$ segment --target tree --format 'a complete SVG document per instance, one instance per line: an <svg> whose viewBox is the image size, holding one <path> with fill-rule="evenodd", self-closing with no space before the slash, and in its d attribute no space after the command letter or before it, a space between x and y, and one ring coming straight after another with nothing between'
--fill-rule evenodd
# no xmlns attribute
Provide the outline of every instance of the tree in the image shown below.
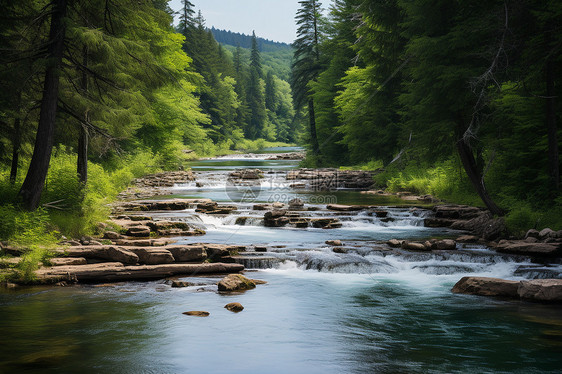
<svg viewBox="0 0 562 374"><path fill-rule="evenodd" d="M48 63L44 80L43 96L41 102L41 109L34 150L30 165L24 182L20 190L20 194L27 209L34 210L39 206L40 200L48 170L54 141L55 123L58 106L59 82L59 71L61 67L65 44L66 28L65 18L67 10L67 0L54 0L52 4L52 13L48 44Z"/></svg>
<svg viewBox="0 0 562 374"><path fill-rule="evenodd" d="M247 97L250 116L246 136L251 139L256 139L264 135L263 130L266 124L267 118L264 93L263 71L261 61L261 57L256 38L255 32L253 32L252 39L252 46L250 58L248 90Z"/></svg>
<svg viewBox="0 0 562 374"><path fill-rule="evenodd" d="M300 6L295 19L298 27L297 32L297 38L293 44L294 50L294 61L292 65L292 71L291 84L295 104L298 109L302 109L306 104L308 107L308 114L310 139L313 155L320 155L320 149L317 134L314 102L314 98L310 90L310 83L315 81L321 71L320 56L320 46L319 20L321 16L321 3L315 0L299 1Z"/></svg>
<svg viewBox="0 0 562 374"><path fill-rule="evenodd" d="M451 145L455 147L464 169L472 185L482 200L493 214L501 215L505 213L492 199L485 184L484 150L476 134L483 125L488 109L488 92L501 65L495 56L502 56L503 38L506 32L506 13L503 1L458 3L442 0L435 0L428 4L403 0L398 2L406 10L405 30L403 34L408 38L406 53L414 62L408 65L409 76L406 91L400 98L408 109L407 117L410 129L416 140L425 145L425 154L449 153Z"/></svg>

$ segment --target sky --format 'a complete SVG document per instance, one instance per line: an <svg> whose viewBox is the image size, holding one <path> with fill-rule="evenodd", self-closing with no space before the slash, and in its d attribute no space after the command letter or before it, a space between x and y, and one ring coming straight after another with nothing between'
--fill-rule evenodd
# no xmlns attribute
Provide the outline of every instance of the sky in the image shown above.
<svg viewBox="0 0 562 374"><path fill-rule="evenodd" d="M195 6L196 11L201 10L207 26L242 33L249 35L255 30L257 36L279 42L291 43L295 40L296 30L294 19L299 5L297 0L190 0ZM172 9L177 11L182 8L181 0L172 0L168 3Z"/></svg>

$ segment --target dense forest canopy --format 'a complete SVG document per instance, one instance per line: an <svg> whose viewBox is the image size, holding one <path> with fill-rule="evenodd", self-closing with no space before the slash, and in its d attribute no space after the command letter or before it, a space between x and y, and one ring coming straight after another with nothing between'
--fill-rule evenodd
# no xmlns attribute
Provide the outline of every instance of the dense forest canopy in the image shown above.
<svg viewBox="0 0 562 374"><path fill-rule="evenodd" d="M325 17L317 0L300 1L299 26L293 70L293 89L296 103L308 104L310 129L308 142L313 156L308 158L312 165L343 165L366 164L386 170L377 178L382 187L411 189L474 202L469 196L476 194L493 213L502 215L511 210L529 226L541 225L533 214L534 208L561 210L559 159L561 92L562 4L557 1L507 0L490 1L410 0L338 0L328 3L329 15Z"/></svg>

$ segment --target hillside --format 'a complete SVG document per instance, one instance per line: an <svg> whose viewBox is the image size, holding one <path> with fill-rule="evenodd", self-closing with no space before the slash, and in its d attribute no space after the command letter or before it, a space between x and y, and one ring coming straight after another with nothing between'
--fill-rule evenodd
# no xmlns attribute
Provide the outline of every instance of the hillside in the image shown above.
<svg viewBox="0 0 562 374"><path fill-rule="evenodd" d="M257 38L259 47L261 52L262 62L266 72L270 70L278 77L283 80L289 81L291 65L293 54L293 50L291 45L272 41L261 38ZM237 45L243 48L244 59L249 60L251 44L251 36L234 32L210 28L217 42L223 45L229 52L234 53Z"/></svg>
<svg viewBox="0 0 562 374"><path fill-rule="evenodd" d="M217 42L221 44L235 46L239 45L243 48L250 49L252 41L252 36L226 30L217 29L212 26L211 30ZM279 50L288 49L288 50L292 49L290 44L272 41L264 38L257 37L258 46L261 52L274 52Z"/></svg>

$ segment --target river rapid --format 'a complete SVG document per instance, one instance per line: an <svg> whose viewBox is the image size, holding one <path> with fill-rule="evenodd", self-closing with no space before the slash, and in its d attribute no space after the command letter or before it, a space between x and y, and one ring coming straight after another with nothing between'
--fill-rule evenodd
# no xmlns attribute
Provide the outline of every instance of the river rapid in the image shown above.
<svg viewBox="0 0 562 374"><path fill-rule="evenodd" d="M478 244L464 247L453 253L388 252L380 249L381 240L458 236L458 232L423 227L423 218L430 213L418 207L399 205L393 198L362 194L348 189L320 193L306 188L293 189L285 178L286 171L296 167L297 161L268 159L273 152L295 151L291 149L276 149L267 154L233 156L195 162L192 166L198 181L174 187L174 195L164 197L207 198L239 207L233 214L221 218L189 211L153 214L157 218L181 220L208 231L204 237L179 238L180 243L202 242L264 247L268 250L239 258L249 270L246 276L269 282L243 294L218 294L215 277L179 278L196 284L188 288L171 288L165 281L57 288L31 288L0 292L0 373L40 372L45 373L366 373L560 373L562 360L562 311L561 307L452 294L449 289L464 275L490 276L514 280L547 277L561 269L545 269L527 259L500 255ZM339 218L343 227L330 230L311 228L270 228L263 226L263 211L251 210L255 203L287 202L297 197L316 210L308 213L311 218ZM326 203L380 205L388 212L388 220L363 213L338 213L326 211ZM260 169L266 172L262 181L247 187L229 184L227 174L239 168ZM224 309L225 303L240 302L246 309L237 315ZM192 309L211 312L208 318L187 317L181 314ZM335 253L325 240L342 240L343 253Z"/></svg>

